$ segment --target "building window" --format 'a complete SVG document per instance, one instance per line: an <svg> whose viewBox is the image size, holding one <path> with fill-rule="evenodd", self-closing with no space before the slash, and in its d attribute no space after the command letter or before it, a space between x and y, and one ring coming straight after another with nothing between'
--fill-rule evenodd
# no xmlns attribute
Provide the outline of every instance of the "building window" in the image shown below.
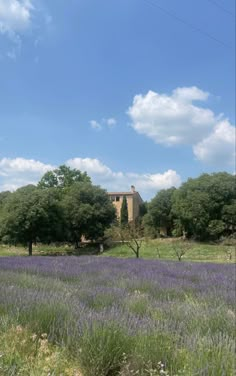
<svg viewBox="0 0 236 376"><path fill-rule="evenodd" d="M115 201L115 197L113 196L111 196L110 199L113 203Z"/></svg>
<svg viewBox="0 0 236 376"><path fill-rule="evenodd" d="M118 202L120 201L120 197L118 196L116 196L115 201Z"/></svg>

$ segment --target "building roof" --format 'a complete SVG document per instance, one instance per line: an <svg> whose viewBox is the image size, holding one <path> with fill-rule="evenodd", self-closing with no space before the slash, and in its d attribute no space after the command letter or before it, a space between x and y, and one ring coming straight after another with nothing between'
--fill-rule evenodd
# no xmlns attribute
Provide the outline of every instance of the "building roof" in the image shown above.
<svg viewBox="0 0 236 376"><path fill-rule="evenodd" d="M108 195L133 195L139 192L134 191L136 192L132 192L130 191L128 192L108 192Z"/></svg>
<svg viewBox="0 0 236 376"><path fill-rule="evenodd" d="M139 196L141 201L143 201L139 193L140 192L134 191L131 191L127 192L108 192L108 195L121 196L130 196L137 195Z"/></svg>

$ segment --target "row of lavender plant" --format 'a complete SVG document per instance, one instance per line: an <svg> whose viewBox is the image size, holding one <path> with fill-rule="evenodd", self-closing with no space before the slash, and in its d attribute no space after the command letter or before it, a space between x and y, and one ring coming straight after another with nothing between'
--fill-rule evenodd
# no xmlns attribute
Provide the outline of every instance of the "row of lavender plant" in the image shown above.
<svg viewBox="0 0 236 376"><path fill-rule="evenodd" d="M86 376L127 375L159 375L161 371L171 375L233 375L234 345L233 329L235 321L234 305L235 301L235 271L233 265L182 263L140 260L87 257L50 257L14 258L0 258L0 313L14 316L21 324L29 325L35 330L48 333L50 340L65 346L80 359L82 372Z"/></svg>

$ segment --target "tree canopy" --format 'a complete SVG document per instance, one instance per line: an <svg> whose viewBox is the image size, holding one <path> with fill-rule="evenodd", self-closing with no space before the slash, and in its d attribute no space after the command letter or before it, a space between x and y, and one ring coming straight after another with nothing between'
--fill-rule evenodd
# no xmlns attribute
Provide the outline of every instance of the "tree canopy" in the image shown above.
<svg viewBox="0 0 236 376"><path fill-rule="evenodd" d="M32 185L28 185L19 189L13 193L10 194L6 200L2 209L0 221L0 237L6 239L12 243L20 243L27 244L28 246L29 255L32 255L32 244L37 241L43 242L57 239L57 238L61 232L62 215L58 201L58 196L56 190L47 190L43 191Z"/></svg>
<svg viewBox="0 0 236 376"><path fill-rule="evenodd" d="M204 174L195 179L190 179L174 192L172 199L172 213L175 219L175 228L177 233L186 232L187 236L196 238L201 240L213 237L217 238L222 235L228 235L234 232L236 217L236 205L235 176L222 171L222 173Z"/></svg>
<svg viewBox="0 0 236 376"><path fill-rule="evenodd" d="M82 182L91 182L91 180L89 176L88 176L86 172L81 172L80 170L76 169L72 169L66 165L62 165L52 171L50 171L46 172L41 179L38 184L39 189L40 188L65 188L69 187L75 183Z"/></svg>
<svg viewBox="0 0 236 376"><path fill-rule="evenodd" d="M65 217L68 240L78 243L83 235L86 238L92 240L96 240L103 237L106 226L107 227L115 220L116 216L115 208L109 199L106 191L102 189L98 186L94 186L89 183L78 183L71 186L64 197L62 203Z"/></svg>
<svg viewBox="0 0 236 376"><path fill-rule="evenodd" d="M144 222L150 234L160 234L161 230L165 229L167 234L170 236L173 225L173 216L171 211L172 207L172 197L175 190L173 186L172 188L164 190L159 191L156 195L151 201L148 206L148 212L144 218Z"/></svg>

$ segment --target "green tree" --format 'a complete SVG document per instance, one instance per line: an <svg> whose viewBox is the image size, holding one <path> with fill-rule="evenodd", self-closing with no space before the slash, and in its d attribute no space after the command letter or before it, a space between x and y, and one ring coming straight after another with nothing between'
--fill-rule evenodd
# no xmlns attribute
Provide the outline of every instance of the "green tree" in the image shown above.
<svg viewBox="0 0 236 376"><path fill-rule="evenodd" d="M81 172L80 170L76 169L72 169L69 167L65 165L61 165L56 169L55 170L46 172L39 182L38 185L39 188L53 188L51 187L60 188L65 188L69 187L75 183L82 182L90 182L91 180L89 176L88 176L86 172Z"/></svg>
<svg viewBox="0 0 236 376"><path fill-rule="evenodd" d="M38 241L44 242L54 240L60 237L62 225L62 215L58 199L58 194L54 189L46 190L40 190L32 185L28 185L19 189L10 195L4 203L4 204L0 221L0 238L7 238L9 242L27 244L28 246L28 252L31 257L32 254L32 245Z"/></svg>
<svg viewBox="0 0 236 376"><path fill-rule="evenodd" d="M125 197L124 195L121 207L120 218L121 225L123 226L128 224L128 208L126 195Z"/></svg>
<svg viewBox="0 0 236 376"><path fill-rule="evenodd" d="M4 204L5 200L8 198L11 193L10 191L2 191L4 192L0 192L0 210L1 208Z"/></svg>
<svg viewBox="0 0 236 376"><path fill-rule="evenodd" d="M225 223L221 220L215 219L217 220L210 220L208 224L207 231L212 239L217 239L224 233L225 227Z"/></svg>
<svg viewBox="0 0 236 376"><path fill-rule="evenodd" d="M236 199L232 199L229 204L223 206L222 209L222 220L223 220L225 225L225 229L226 235L229 235L236 232Z"/></svg>
<svg viewBox="0 0 236 376"><path fill-rule="evenodd" d="M62 203L64 211L67 233L67 239L78 245L81 239L82 235L91 240L97 240L103 237L105 229L116 219L116 211L105 190L101 189L99 186L94 186L90 183L78 183L71 186L64 197Z"/></svg>
<svg viewBox="0 0 236 376"><path fill-rule="evenodd" d="M223 172L219 173L209 174L204 174L195 179L190 179L174 192L172 199L172 213L175 219L175 228L176 232L180 231L187 234L188 237L194 237L201 240L209 238L218 238L228 230L228 234L233 232L234 226L232 222L231 215L234 212L233 203L236 198L235 195L235 178L233 175Z"/></svg>
<svg viewBox="0 0 236 376"><path fill-rule="evenodd" d="M167 236L171 234L173 227L173 215L171 210L172 208L172 198L173 194L176 189L174 187L164 190L159 191L156 195L151 201L148 206L148 213L145 215L144 220L145 232L154 236L155 237L158 233L159 235L162 230L166 230Z"/></svg>

